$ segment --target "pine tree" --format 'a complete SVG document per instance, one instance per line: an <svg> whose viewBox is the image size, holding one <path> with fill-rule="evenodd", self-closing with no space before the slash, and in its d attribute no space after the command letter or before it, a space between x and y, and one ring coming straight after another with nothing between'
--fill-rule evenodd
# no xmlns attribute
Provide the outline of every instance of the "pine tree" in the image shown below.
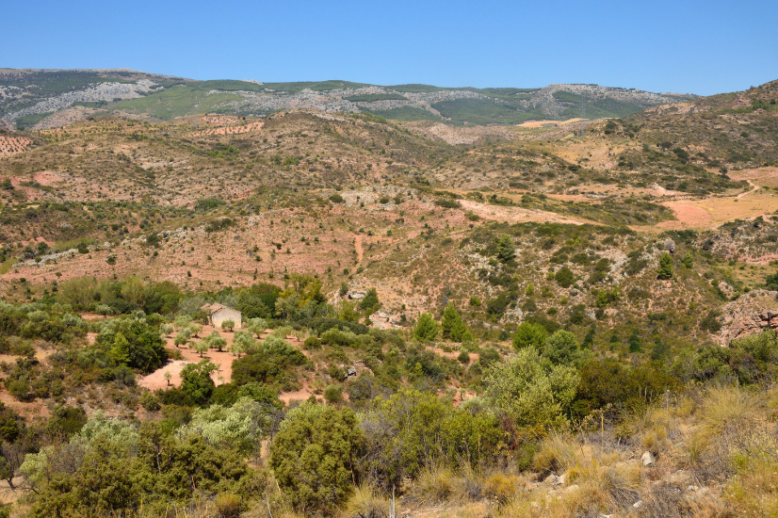
<svg viewBox="0 0 778 518"><path fill-rule="evenodd" d="M461 316L452 302L449 302L443 312L443 317L441 323L442 330L444 339L449 339L457 342L472 341L472 336L467 327L466 323L462 320Z"/></svg>
<svg viewBox="0 0 778 518"><path fill-rule="evenodd" d="M672 257L667 252L660 257L658 272L658 279L663 280L673 279L673 270Z"/></svg>
<svg viewBox="0 0 778 518"><path fill-rule="evenodd" d="M629 351L633 353L641 352L641 340L637 330L634 330L628 339Z"/></svg>
<svg viewBox="0 0 778 518"><path fill-rule="evenodd" d="M596 327L592 326L585 336L581 344L581 349L591 349L592 344L594 343L594 339L596 332L595 328Z"/></svg>
<svg viewBox="0 0 778 518"><path fill-rule="evenodd" d="M515 245L513 241L510 236L504 235L498 239L497 244L497 258L502 262L507 262L514 258L515 252Z"/></svg>
<svg viewBox="0 0 778 518"><path fill-rule="evenodd" d="M429 313L424 312L419 317L416 325L414 329L414 337L420 340L432 341L437 337L439 325Z"/></svg>

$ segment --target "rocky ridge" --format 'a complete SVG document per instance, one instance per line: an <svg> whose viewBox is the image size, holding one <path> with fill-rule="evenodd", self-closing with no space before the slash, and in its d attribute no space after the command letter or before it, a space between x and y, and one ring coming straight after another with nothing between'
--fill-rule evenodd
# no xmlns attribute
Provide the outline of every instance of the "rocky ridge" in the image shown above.
<svg viewBox="0 0 778 518"><path fill-rule="evenodd" d="M146 79L141 79L134 83L102 83L96 84L84 90L69 92L39 102L32 106L7 114L4 118L8 121L12 122L23 116L54 112L71 107L76 102L95 102L104 101L109 102L115 99L136 99L149 92L156 83Z"/></svg>

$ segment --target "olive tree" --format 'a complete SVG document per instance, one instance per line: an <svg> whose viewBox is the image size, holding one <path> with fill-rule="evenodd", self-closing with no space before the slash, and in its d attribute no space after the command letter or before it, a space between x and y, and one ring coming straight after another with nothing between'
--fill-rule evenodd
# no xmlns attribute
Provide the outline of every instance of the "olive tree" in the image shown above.
<svg viewBox="0 0 778 518"><path fill-rule="evenodd" d="M229 319L228 320L224 320L221 324L221 328L224 330L231 332L233 331L235 327L235 323L233 320Z"/></svg>

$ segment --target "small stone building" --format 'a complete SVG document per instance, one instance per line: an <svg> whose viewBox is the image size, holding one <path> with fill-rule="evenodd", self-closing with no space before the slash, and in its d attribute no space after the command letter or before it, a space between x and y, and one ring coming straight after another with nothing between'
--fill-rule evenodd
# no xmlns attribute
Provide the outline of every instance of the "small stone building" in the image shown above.
<svg viewBox="0 0 778 518"><path fill-rule="evenodd" d="M209 322L212 325L216 328L221 328L222 321L231 320L235 323L235 328L242 328L242 315L240 311L217 303L212 304L206 304L200 308L207 314Z"/></svg>

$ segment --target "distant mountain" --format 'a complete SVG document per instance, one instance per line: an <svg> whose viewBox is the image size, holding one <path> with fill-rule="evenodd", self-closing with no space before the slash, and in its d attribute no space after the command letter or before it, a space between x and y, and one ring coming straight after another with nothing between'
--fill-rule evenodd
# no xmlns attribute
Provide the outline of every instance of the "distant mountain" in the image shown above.
<svg viewBox="0 0 778 518"><path fill-rule="evenodd" d="M222 80L200 81L121 69L101 70L30 70L0 69L0 117L6 125L18 128L43 128L60 126L99 112L115 113L152 120L169 120L197 113L220 113L247 116L262 116L278 111L299 108L312 108L329 112L368 112L387 118L405 121L434 120L458 126L499 124L504 125L517 124L529 120L563 120L580 117L588 119L625 116L654 106L693 100L697 95L659 94L639 90L579 84L554 84L541 88L448 88L418 84L381 86L335 80L318 82L264 83L254 80Z"/></svg>

